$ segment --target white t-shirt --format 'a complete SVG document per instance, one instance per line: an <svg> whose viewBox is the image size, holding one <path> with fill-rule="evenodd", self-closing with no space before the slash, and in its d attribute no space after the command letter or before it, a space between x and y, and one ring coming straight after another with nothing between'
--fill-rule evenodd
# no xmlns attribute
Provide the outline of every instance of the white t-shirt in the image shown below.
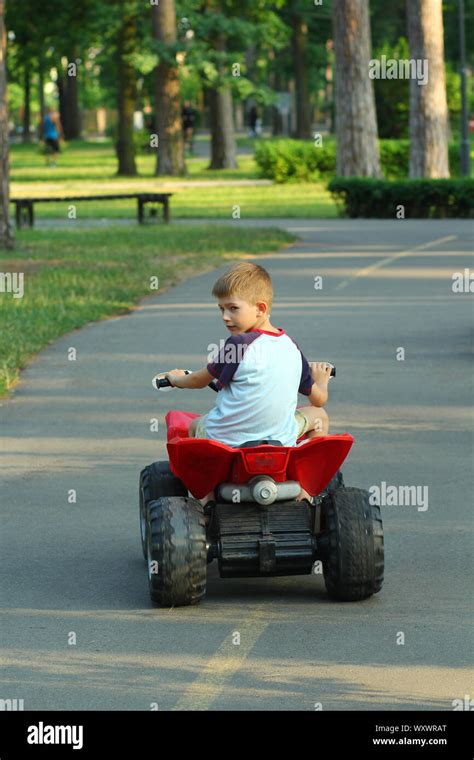
<svg viewBox="0 0 474 760"><path fill-rule="evenodd" d="M205 423L206 437L233 446L239 446L246 441L267 438L278 440L285 446L295 446L297 438L297 423L294 416L299 392L305 395L310 395L313 380L308 362L296 343L279 327L278 333L260 330L234 335L228 338L216 357L207 366L208 371L217 379L219 390L215 407L208 414Z"/></svg>

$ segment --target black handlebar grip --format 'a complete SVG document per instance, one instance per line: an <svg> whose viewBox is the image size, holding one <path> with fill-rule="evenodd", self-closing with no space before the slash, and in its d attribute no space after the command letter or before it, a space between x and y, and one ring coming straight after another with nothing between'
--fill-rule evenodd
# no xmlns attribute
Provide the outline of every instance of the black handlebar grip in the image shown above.
<svg viewBox="0 0 474 760"><path fill-rule="evenodd" d="M168 379L164 378L160 378L159 380L154 380L156 389L168 387L173 387ZM185 371L185 375L190 374L190 371L186 370Z"/></svg>

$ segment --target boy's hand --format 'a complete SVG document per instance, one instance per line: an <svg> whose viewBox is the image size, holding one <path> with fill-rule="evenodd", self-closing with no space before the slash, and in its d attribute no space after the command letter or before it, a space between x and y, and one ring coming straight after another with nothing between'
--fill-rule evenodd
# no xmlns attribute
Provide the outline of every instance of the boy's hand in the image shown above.
<svg viewBox="0 0 474 760"><path fill-rule="evenodd" d="M173 387L180 387L179 382L179 377L186 376L185 370L181 369L174 369L169 372L160 373L159 375L156 375L156 378L165 378L170 382Z"/></svg>
<svg viewBox="0 0 474 760"><path fill-rule="evenodd" d="M179 379L182 376L186 376L186 373L184 369L174 369L169 372L165 373L165 375L171 384L175 387L180 388Z"/></svg>
<svg viewBox="0 0 474 760"><path fill-rule="evenodd" d="M329 364L322 362L310 362L309 365L311 369L312 378L317 385L321 388L327 388L332 368Z"/></svg>
<svg viewBox="0 0 474 760"><path fill-rule="evenodd" d="M327 389L332 368L331 366L325 362L309 362L312 376L314 382L309 396L309 400L312 405L316 407L322 407L327 403L328 397L328 391Z"/></svg>
<svg viewBox="0 0 474 760"><path fill-rule="evenodd" d="M175 369L169 372L160 373L153 379L161 378L165 378L170 382L173 387L184 389L198 389L206 387L214 378L214 376L210 374L206 366L203 369L196 371L186 373L185 369Z"/></svg>

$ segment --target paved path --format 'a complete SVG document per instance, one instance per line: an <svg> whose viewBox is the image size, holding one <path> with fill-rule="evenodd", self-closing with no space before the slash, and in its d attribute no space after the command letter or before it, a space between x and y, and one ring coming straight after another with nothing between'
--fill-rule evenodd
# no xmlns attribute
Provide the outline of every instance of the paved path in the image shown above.
<svg viewBox="0 0 474 760"><path fill-rule="evenodd" d="M29 365L13 398L0 406L2 482L2 608L0 626L4 667L0 688L0 698L23 698L27 709L149 709L154 702L162 709L312 710L320 703L324 709L452 709L452 700L473 692L470 672L472 592L472 325L474 293L453 294L452 274L472 267L472 224L464 222L282 220L278 223L302 236L300 244L259 260L272 273L275 289L274 323L296 338L310 359L332 359L339 367L328 407L334 432L351 431L357 440L345 467L346 483L362 487L378 484L428 486L429 506L384 507L387 556L386 581L381 594L361 604L330 603L320 577L221 580L212 564L206 600L199 607L162 610L150 606L138 535L137 478L142 465L165 456L164 416L169 406L205 413L214 401L211 390L156 394L149 383L153 372L178 366L202 367L208 344L226 336L209 293L217 272L207 272L144 302L132 314L88 326L57 341ZM159 433L150 432L150 419L159 418ZM77 349L77 361L66 360L69 347ZM70 489L77 491L77 503L67 503ZM316 276L323 277L323 290L313 288ZM395 358L400 347L406 352L404 362ZM232 644L234 632L240 632L240 646Z"/></svg>

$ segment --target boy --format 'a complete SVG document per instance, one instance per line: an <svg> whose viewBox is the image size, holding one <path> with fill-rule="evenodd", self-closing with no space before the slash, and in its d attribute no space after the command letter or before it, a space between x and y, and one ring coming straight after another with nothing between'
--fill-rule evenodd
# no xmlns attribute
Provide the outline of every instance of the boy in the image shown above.
<svg viewBox="0 0 474 760"><path fill-rule="evenodd" d="M323 407L327 400L331 367L324 363L309 364L297 345L281 328L274 327L270 322L273 294L270 274L262 267L250 262L242 262L233 266L216 281L211 293L217 298L223 321L230 334L223 347L208 363L206 367L186 376L181 368L158 375L168 379L174 387L196 389L205 387L217 377L219 390L215 407L206 415L193 419L189 429L189 436L212 439L237 447L246 441L267 438L279 440L284 446L294 446L298 438L307 432L309 438L328 434L329 424L328 416ZM296 410L298 391L309 398L310 405ZM199 501L204 505L215 497L212 492ZM302 489L299 499L311 497Z"/></svg>
<svg viewBox="0 0 474 760"><path fill-rule="evenodd" d="M43 133L43 138L45 142L46 157L46 161L48 165L55 167L57 156L60 151L60 139L64 138L62 127L58 116L51 107L47 107L42 127Z"/></svg>

